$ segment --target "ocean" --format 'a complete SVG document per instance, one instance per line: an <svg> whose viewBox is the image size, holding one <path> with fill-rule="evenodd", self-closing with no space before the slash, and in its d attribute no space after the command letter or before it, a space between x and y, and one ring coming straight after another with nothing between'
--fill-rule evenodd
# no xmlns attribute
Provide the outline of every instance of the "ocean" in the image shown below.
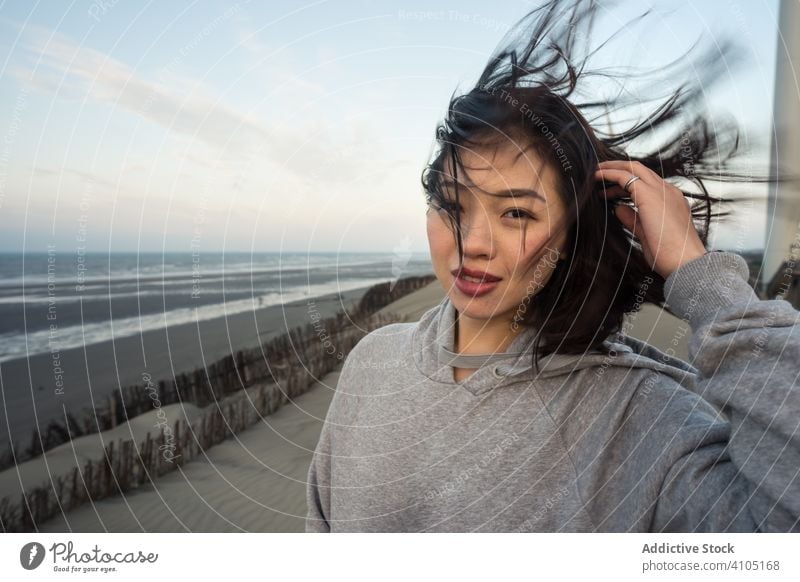
<svg viewBox="0 0 800 582"><path fill-rule="evenodd" d="M206 320L333 293L349 291L404 277L433 273L429 255L422 253L165 253L65 254L47 253L0 254L0 362L97 343L181 324Z"/></svg>

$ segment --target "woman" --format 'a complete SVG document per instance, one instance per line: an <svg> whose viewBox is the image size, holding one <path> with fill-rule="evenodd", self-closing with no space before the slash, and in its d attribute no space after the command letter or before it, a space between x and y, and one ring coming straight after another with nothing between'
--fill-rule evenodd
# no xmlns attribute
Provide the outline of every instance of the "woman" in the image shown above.
<svg viewBox="0 0 800 582"><path fill-rule="evenodd" d="M306 531L797 531L800 525L800 391L796 385L800 352L799 314L784 300L760 300L748 284L748 266L740 255L706 251L706 238L712 207L723 200L707 195L703 178L739 180L731 165L737 139L734 127L710 132L703 118L685 119L718 70L709 59L706 83L678 90L649 120L621 134L600 136L585 114L626 104L611 100L576 104L585 62L573 63L577 37L587 37L595 7L578 2L568 11L554 1L528 15L534 29L522 50L503 50L487 65L476 88L452 100L447 117L436 133L440 149L422 177L428 198L427 227L434 272L448 295L416 323L390 325L368 334L347 357L309 472ZM691 324L690 364L620 332L623 314L636 311L644 300L664 307ZM677 131L650 154L634 156L625 149L638 137L649 137L677 122ZM682 177L700 192L684 192L667 179Z"/></svg>

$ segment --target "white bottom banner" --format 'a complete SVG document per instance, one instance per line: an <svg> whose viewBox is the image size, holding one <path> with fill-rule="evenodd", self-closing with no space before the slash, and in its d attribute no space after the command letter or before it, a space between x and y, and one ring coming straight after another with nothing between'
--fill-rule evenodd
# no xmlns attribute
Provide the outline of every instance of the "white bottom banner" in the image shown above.
<svg viewBox="0 0 800 582"><path fill-rule="evenodd" d="M409 576L443 580L534 579L610 576L615 580L746 580L757 581L800 580L798 551L800 539L796 534L337 534L211 534L207 533L85 534L3 534L0 538L3 580L67 579L124 580L164 579L168 576L195 575L203 579L249 577L285 580L407 580Z"/></svg>

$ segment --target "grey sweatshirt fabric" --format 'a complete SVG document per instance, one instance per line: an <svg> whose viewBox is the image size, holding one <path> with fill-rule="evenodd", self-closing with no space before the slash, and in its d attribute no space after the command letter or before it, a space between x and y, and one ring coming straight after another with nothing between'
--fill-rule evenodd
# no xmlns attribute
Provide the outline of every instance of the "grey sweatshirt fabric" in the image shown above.
<svg viewBox="0 0 800 582"><path fill-rule="evenodd" d="M681 266L666 281L665 292L669 311L688 322L690 365L630 336L615 334L605 341L609 354L599 350L581 355L553 355L542 358L539 373L533 371L529 349L536 332L526 329L503 354L460 355L453 352L455 309L447 297L415 323L394 324L372 331L347 356L308 474L306 532L649 532L779 532L800 531L800 313L784 300L760 300L747 283L748 267L741 255L715 251ZM452 366L477 368L468 378L455 383Z"/></svg>

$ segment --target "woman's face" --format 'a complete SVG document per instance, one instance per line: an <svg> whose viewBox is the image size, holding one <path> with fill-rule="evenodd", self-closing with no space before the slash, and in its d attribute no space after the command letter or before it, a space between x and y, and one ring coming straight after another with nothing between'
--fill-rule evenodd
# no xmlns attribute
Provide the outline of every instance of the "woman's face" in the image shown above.
<svg viewBox="0 0 800 582"><path fill-rule="evenodd" d="M464 168L459 168L458 176L463 248L463 268L477 274L484 282L471 282L458 275L459 257L455 236L448 216L433 200L427 212L427 234L435 274L460 315L482 320L507 320L511 322L530 308L524 299L537 293L547 283L565 246L567 236L562 227L565 210L564 204L557 192L558 176L550 163L545 164L531 147L521 154L518 145L504 141L502 145L460 153ZM455 205L455 194L452 187L446 185L443 192L447 203ZM444 182L452 184L452 170L446 165Z"/></svg>

